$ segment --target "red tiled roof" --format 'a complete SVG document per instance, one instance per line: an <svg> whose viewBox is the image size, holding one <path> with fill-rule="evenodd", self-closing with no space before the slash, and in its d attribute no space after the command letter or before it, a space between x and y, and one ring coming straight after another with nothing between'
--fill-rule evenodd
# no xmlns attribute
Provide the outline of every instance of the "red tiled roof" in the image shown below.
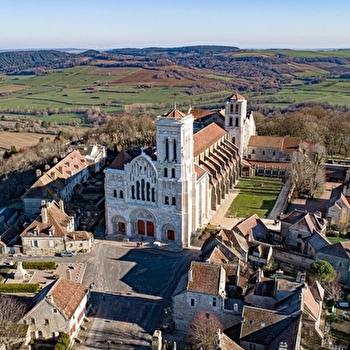
<svg viewBox="0 0 350 350"><path fill-rule="evenodd" d="M196 156L203 152L213 144L219 140L227 134L228 133L217 124L216 123L212 123L196 133L193 138L194 140L194 156Z"/></svg>
<svg viewBox="0 0 350 350"><path fill-rule="evenodd" d="M196 164L194 164L194 169L196 173L196 178L197 180L201 177L206 173L206 171Z"/></svg>
<svg viewBox="0 0 350 350"><path fill-rule="evenodd" d="M207 294L212 295L219 295L219 285L221 269L220 265L214 264L203 263L203 262L192 261L190 271L189 273L190 275L187 287L188 292L189 291Z"/></svg>
<svg viewBox="0 0 350 350"><path fill-rule="evenodd" d="M132 157L124 150L122 150L114 160L111 164L110 167L111 168L117 169L124 170L125 166L125 164L132 160Z"/></svg>
<svg viewBox="0 0 350 350"><path fill-rule="evenodd" d="M173 110L166 114L162 115L164 117L169 118L180 119L186 117L186 114L183 113L176 109Z"/></svg>
<svg viewBox="0 0 350 350"><path fill-rule="evenodd" d="M88 288L83 285L66 279L61 277L55 282L53 286L50 290L47 295L52 297L52 302L50 301L64 316L67 320L71 318L84 298L88 292ZM49 298L46 300L50 300Z"/></svg>
<svg viewBox="0 0 350 350"><path fill-rule="evenodd" d="M229 97L230 100L245 100L245 98L241 95L237 93L234 94Z"/></svg>

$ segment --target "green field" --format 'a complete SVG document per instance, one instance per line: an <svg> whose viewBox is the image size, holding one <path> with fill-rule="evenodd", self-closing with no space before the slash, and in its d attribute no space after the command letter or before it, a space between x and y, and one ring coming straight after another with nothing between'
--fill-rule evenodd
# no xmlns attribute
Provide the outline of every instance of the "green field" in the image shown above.
<svg viewBox="0 0 350 350"><path fill-rule="evenodd" d="M266 217L273 207L279 193L283 185L281 179L261 177L254 177L250 178L243 178L240 180L235 188L240 190L238 195L232 203L227 214L236 217L245 218L255 214L262 218Z"/></svg>

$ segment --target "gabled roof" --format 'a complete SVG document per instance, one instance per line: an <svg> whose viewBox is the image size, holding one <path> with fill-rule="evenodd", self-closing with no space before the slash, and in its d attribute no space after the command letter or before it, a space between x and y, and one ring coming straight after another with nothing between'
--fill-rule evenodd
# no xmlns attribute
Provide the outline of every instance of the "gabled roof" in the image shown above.
<svg viewBox="0 0 350 350"><path fill-rule="evenodd" d="M111 162L110 168L124 170L125 168L125 164L130 162L132 159L132 157L124 150L122 150L117 156L112 163Z"/></svg>
<svg viewBox="0 0 350 350"><path fill-rule="evenodd" d="M335 244L330 245L326 246L319 251L323 253L324 254L326 254L336 256L345 259L350 259L350 241L343 241Z"/></svg>
<svg viewBox="0 0 350 350"><path fill-rule="evenodd" d="M227 134L227 132L217 124L215 123L211 123L211 124L197 132L193 137L194 143L194 156L196 156L200 154Z"/></svg>
<svg viewBox="0 0 350 350"><path fill-rule="evenodd" d="M80 172L84 169L89 166L89 162L82 156L78 150L74 150L58 163L39 178L31 187L22 197L34 197L53 198L61 189L65 187L67 180L74 175Z"/></svg>
<svg viewBox="0 0 350 350"><path fill-rule="evenodd" d="M63 211L55 201L51 201L53 202L48 202L42 205L41 212L35 220L21 233L20 237L27 237L34 236L34 230L37 237L45 237L49 236L49 231L52 230L54 236L67 236L69 233L67 227L69 222L73 219Z"/></svg>
<svg viewBox="0 0 350 350"><path fill-rule="evenodd" d="M304 311L308 313L308 315L314 319L314 321L318 320L322 312L322 303L319 303L323 300L324 294L324 290L316 280L316 285L315 283L311 286L310 287L306 287L304 291Z"/></svg>
<svg viewBox="0 0 350 350"><path fill-rule="evenodd" d="M44 302L49 303L52 307L57 309L64 317L67 321L71 318L78 307L89 292L88 287L83 285L61 277L59 279L53 282L40 291L33 299L27 310L27 313L36 308L40 307L40 304Z"/></svg>
<svg viewBox="0 0 350 350"><path fill-rule="evenodd" d="M264 345L267 349L279 349L279 345L282 341L288 344L288 349L293 349L295 348L298 335L299 325L301 321L300 315L296 316L288 316L276 313L270 310L256 308L249 306L244 306L242 318L243 319L240 338L240 342L244 341L256 344Z"/></svg>
<svg viewBox="0 0 350 350"><path fill-rule="evenodd" d="M266 136L262 136L252 135L249 140L248 147L269 148L278 149L285 153L291 153L296 152L301 150L302 144L306 143L312 145L316 144L313 142L306 141L301 138L295 137L286 137Z"/></svg>
<svg viewBox="0 0 350 350"><path fill-rule="evenodd" d="M316 252L326 246L331 245L331 243L327 238L326 236L322 234L315 230L311 236L304 239L304 241L308 243Z"/></svg>
<svg viewBox="0 0 350 350"><path fill-rule="evenodd" d="M288 213L281 219L282 223L286 223L292 225L296 229L307 231L311 234L315 231L321 232L325 229L327 222L321 216L317 214L299 210L295 210L289 213Z"/></svg>
<svg viewBox="0 0 350 350"><path fill-rule="evenodd" d="M219 285L221 274L221 266L217 264L210 264L196 261L192 261L189 273L189 278L187 288L188 291L206 294L213 295L219 295Z"/></svg>
<svg viewBox="0 0 350 350"><path fill-rule="evenodd" d="M234 231L238 232L244 236L249 241L260 241L267 238L272 238L272 236L270 232L263 222L262 221L257 214L254 214L237 224L233 229Z"/></svg>

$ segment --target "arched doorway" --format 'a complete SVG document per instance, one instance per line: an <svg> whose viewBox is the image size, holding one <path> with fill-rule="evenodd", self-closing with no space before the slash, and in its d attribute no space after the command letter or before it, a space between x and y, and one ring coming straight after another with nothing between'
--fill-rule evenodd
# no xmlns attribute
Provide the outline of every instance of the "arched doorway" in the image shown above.
<svg viewBox="0 0 350 350"><path fill-rule="evenodd" d="M126 225L126 219L121 216L116 216L112 218L113 229L113 233L116 234L127 234Z"/></svg>
<svg viewBox="0 0 350 350"><path fill-rule="evenodd" d="M149 211L145 209L137 209L131 213L131 220L133 231L133 233L139 235L143 236L154 237L155 235L155 230L156 220L152 213Z"/></svg>
<svg viewBox="0 0 350 350"><path fill-rule="evenodd" d="M162 231L162 240L171 241L176 241L177 235L175 227L171 224L167 224L163 226Z"/></svg>

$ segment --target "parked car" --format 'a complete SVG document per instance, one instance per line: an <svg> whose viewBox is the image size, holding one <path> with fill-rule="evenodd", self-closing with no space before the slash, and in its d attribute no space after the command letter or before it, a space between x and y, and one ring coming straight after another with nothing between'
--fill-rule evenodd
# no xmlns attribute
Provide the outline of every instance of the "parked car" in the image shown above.
<svg viewBox="0 0 350 350"><path fill-rule="evenodd" d="M66 251L61 253L61 257L72 257L76 255L76 253L72 251Z"/></svg>

